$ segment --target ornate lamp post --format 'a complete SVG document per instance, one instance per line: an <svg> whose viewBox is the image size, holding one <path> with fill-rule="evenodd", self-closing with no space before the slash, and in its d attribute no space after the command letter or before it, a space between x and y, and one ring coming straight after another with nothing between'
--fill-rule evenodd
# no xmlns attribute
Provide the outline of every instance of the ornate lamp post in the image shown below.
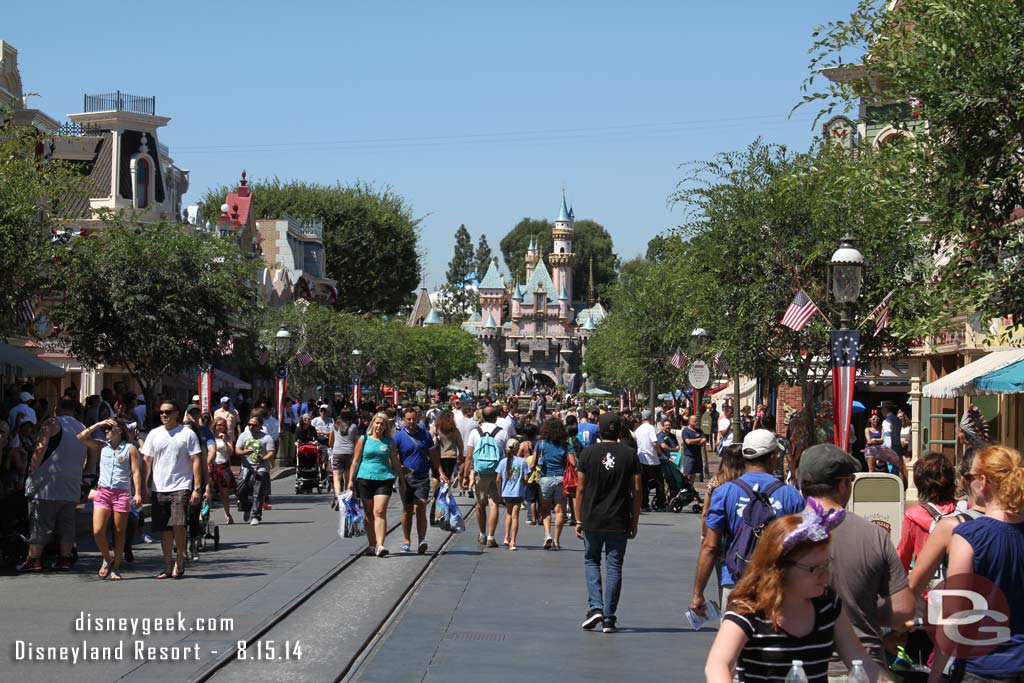
<svg viewBox="0 0 1024 683"><path fill-rule="evenodd" d="M361 377L359 373L359 365L362 352L358 349L353 349L351 353L352 359L352 386L353 388L352 399L357 419L359 414L361 398Z"/></svg>
<svg viewBox="0 0 1024 683"><path fill-rule="evenodd" d="M285 466L294 461L292 450L293 441L292 434L283 428L284 422L285 401L287 394L289 363L292 351L292 335L283 325L274 336L274 350L278 362L275 375L275 405L278 419L282 427L279 437L279 443L276 458L278 466Z"/></svg>
<svg viewBox="0 0 1024 683"><path fill-rule="evenodd" d="M863 254L857 250L854 240L848 235L840 241L838 249L834 252L828 265L833 297L840 307L840 329L831 331L830 348L832 359L832 372L834 443L846 451L849 445L849 434L859 341L859 331L850 329L852 304L856 302L860 295L865 264Z"/></svg>
<svg viewBox="0 0 1024 683"><path fill-rule="evenodd" d="M486 387L487 397L490 401L491 387L491 378L492 376L490 372L487 372L485 376L486 380Z"/></svg>
<svg viewBox="0 0 1024 683"><path fill-rule="evenodd" d="M590 375L586 372L582 372L582 378L583 382L582 385L582 393L586 399L586 394L587 380Z"/></svg>

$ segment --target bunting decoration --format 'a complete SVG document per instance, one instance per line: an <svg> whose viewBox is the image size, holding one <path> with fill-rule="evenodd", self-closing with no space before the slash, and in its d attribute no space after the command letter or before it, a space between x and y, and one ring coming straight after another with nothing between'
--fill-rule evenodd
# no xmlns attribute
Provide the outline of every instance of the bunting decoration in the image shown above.
<svg viewBox="0 0 1024 683"><path fill-rule="evenodd" d="M830 335L830 347L832 371L832 379L834 435L834 444L848 452L852 411L853 392L855 388L857 361L861 334L858 330L831 330Z"/></svg>
<svg viewBox="0 0 1024 683"><path fill-rule="evenodd" d="M276 375L276 386L275 403L278 419L281 420L285 410L285 399L287 394L288 378L288 371L287 364L282 364L277 368Z"/></svg>

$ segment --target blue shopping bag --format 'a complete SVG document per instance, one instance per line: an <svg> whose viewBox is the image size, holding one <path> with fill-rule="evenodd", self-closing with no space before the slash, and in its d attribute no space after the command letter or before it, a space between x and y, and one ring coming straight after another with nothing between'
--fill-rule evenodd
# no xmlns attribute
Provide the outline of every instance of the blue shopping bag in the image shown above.
<svg viewBox="0 0 1024 683"><path fill-rule="evenodd" d="M353 495L352 491L347 491L339 497L341 504L339 507L339 536L347 538L365 535L365 517L361 506L357 498Z"/></svg>
<svg viewBox="0 0 1024 683"><path fill-rule="evenodd" d="M455 533L462 533L466 527L459 507L447 484L442 484L438 491L437 501L437 505L439 509L443 506L446 514L442 522L442 528Z"/></svg>

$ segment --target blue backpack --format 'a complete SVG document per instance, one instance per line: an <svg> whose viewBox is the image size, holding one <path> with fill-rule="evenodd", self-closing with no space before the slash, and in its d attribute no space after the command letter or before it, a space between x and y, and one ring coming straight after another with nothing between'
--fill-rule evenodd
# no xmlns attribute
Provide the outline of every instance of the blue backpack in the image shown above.
<svg viewBox="0 0 1024 683"><path fill-rule="evenodd" d="M495 436L502 428L496 428L490 433L483 432L482 427L478 427L479 440L473 451L474 471L480 474L496 474L503 456L496 440Z"/></svg>
<svg viewBox="0 0 1024 683"><path fill-rule="evenodd" d="M739 528L727 547L725 562L733 581L737 582L746 568L764 530L777 516L770 499L771 495L783 486L783 482L777 480L768 485L764 491L756 491L748 484L741 479L737 479L732 482L741 488L747 496L749 500L743 511Z"/></svg>

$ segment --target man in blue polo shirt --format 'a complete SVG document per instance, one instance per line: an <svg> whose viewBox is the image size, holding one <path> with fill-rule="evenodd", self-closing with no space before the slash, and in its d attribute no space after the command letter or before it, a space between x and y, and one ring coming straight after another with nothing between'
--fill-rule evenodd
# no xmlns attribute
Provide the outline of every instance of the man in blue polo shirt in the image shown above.
<svg viewBox="0 0 1024 683"><path fill-rule="evenodd" d="M410 552L412 519L414 513L417 525L418 544L417 553L424 554L429 547L425 539L427 531L427 503L430 497L431 470L438 473L442 482L447 484L448 478L440 467L439 455L430 434L417 420L417 412L415 408L409 407L403 411L403 427L395 433L394 440L407 484L403 496L402 528L404 537L402 552Z"/></svg>
<svg viewBox="0 0 1024 683"><path fill-rule="evenodd" d="M597 443L599 439L598 434L598 420L600 416L600 411L596 408L592 408L586 412L581 412L580 419L578 426L578 437L584 448Z"/></svg>

